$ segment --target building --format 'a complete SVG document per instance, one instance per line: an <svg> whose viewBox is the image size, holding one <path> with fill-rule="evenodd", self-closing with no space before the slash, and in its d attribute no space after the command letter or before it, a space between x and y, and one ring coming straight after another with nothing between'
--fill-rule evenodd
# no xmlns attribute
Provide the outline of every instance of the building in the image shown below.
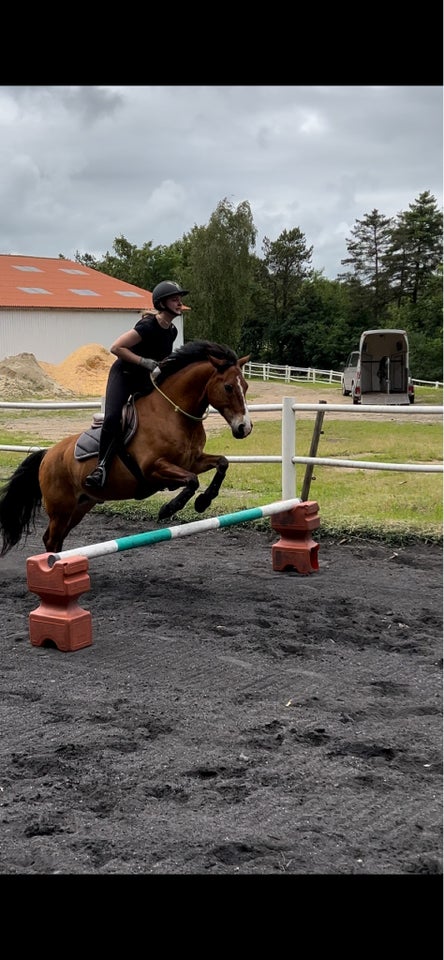
<svg viewBox="0 0 444 960"><path fill-rule="evenodd" d="M90 343L97 343L108 349L113 341L126 330L133 327L142 314L153 307L151 293L131 284L116 279L77 262L61 258L43 258L0 254L0 360L23 353L32 353L38 361L58 364L80 347ZM183 317L178 317L175 321L178 331L175 348L183 344Z"/></svg>

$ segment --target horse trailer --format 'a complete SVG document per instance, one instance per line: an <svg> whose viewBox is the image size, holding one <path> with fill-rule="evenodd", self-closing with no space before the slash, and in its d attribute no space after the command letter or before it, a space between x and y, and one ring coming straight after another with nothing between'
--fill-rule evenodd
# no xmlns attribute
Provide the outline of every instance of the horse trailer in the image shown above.
<svg viewBox="0 0 444 960"><path fill-rule="evenodd" d="M351 396L354 404L402 405L414 403L414 388L409 369L409 346L406 331L398 329L377 329L364 331L360 338L359 349L351 351L342 375L342 396Z"/></svg>

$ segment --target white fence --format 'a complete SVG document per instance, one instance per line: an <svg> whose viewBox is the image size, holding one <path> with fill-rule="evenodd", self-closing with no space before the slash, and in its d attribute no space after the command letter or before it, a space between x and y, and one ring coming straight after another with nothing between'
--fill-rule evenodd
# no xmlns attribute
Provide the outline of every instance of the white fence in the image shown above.
<svg viewBox="0 0 444 960"><path fill-rule="evenodd" d="M282 380L287 383L298 382L314 382L335 383L340 384L342 379L342 375L339 371L317 369L309 367L280 366L267 363L263 364L249 362L245 364L244 373L247 379L256 378L263 381L276 380Z"/></svg>
<svg viewBox="0 0 444 960"><path fill-rule="evenodd" d="M245 366L244 370L245 374L248 379L255 378L265 381L274 380L282 380L287 383L296 382L319 382L340 384L342 380L342 372L331 370L325 370L309 367L280 366L267 363L264 364L248 362ZM443 387L443 383L439 381L428 381L411 378L413 384L424 386L430 386L436 389Z"/></svg>
<svg viewBox="0 0 444 960"><path fill-rule="evenodd" d="M282 500L292 499L296 494L296 464L317 465L321 464L333 467L342 467L409 472L443 473L443 465L434 463L408 464L366 461L296 455L297 431L297 412L302 411L322 412L324 414L336 413L357 416L368 416L369 408L358 405L351 405L323 403L295 403L291 397L284 397L282 403L249 405L249 409L252 414L256 411L275 411L281 413L282 430L282 440L281 455L265 456L227 456L228 462L245 463L282 463ZM102 401L66 402L0 402L0 409L102 409ZM435 405L414 405L396 406L396 416L415 416L419 414L443 417L444 406ZM30 453L36 450L45 448L34 446L0 445L0 451ZM387 405L376 405L371 407L371 414L389 414L393 417L394 407ZM220 415L216 410L210 407L209 413Z"/></svg>

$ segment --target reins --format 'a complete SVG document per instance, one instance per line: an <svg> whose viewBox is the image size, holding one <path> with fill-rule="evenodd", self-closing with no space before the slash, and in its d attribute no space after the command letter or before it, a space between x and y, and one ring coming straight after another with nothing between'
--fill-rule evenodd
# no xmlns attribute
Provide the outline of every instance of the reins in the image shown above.
<svg viewBox="0 0 444 960"><path fill-rule="evenodd" d="M193 420L200 422L204 420L208 417L209 413L209 407L205 412L202 417L197 417L185 411L176 404L160 389L156 383L152 373L150 373L150 378L152 383L155 388L174 408L175 412L179 412Z"/></svg>

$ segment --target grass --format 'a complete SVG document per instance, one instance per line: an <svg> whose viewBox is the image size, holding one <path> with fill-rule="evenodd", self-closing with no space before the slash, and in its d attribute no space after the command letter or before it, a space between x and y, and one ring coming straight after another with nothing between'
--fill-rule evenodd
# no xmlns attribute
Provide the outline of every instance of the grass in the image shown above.
<svg viewBox="0 0 444 960"><path fill-rule="evenodd" d="M431 542L442 542L443 498L443 478L441 473L404 472L318 465L313 472L308 499L318 501L321 520L320 534L341 537L373 538L399 542L419 539ZM396 422L380 419L369 421L357 416L350 420L336 420L333 414L325 416L317 454L321 457L393 463L442 463L443 436L441 419L436 416L431 424L413 422L406 415ZM231 463L220 493L204 516L213 516L258 506L281 499L281 464L265 463L239 464ZM209 453L222 452L228 456L281 455L281 415L276 412L276 420L256 421L252 434L243 442L234 440L228 427L208 436L205 450ZM45 419L63 416L64 422L71 411L43 411L36 411L36 430L20 432L20 411L14 411L15 433L3 431L0 418L0 443L45 446L50 443L44 434ZM163 492L144 501L111 502L96 508L96 512L120 515L143 522L156 520L159 507L173 496ZM296 455L308 457L315 419L314 413L312 418L296 420ZM0 452L0 479L4 481L24 458L23 453ZM442 404L442 391L429 388L417 388L416 404ZM192 500L170 524L203 518L193 510ZM300 496L306 468L305 464L297 464L295 496ZM322 385L313 384L314 402L322 395ZM249 403L259 402L254 396L254 382L250 382ZM269 528L269 519L254 523ZM28 424L31 411L24 411ZM203 475L201 485L207 485Z"/></svg>
<svg viewBox="0 0 444 960"><path fill-rule="evenodd" d="M308 499L318 501L321 518L321 530L332 536L355 536L391 540L421 539L440 542L442 538L442 474L414 473L321 466L315 468ZM394 426L386 423L327 422L324 418L324 430L318 449L318 456L385 462L413 463L440 462L442 457L442 431L439 423L430 425L407 423L396 424L396 452L394 457ZM219 496L204 516L214 516L261 505L281 499L281 463L243 464L231 463ZM281 422L268 421L257 423L251 436L242 442L242 451L247 455L281 455ZM159 507L172 496L164 492L141 503L126 502L122 511L128 518L156 519ZM206 451L210 453L223 450L226 455L240 455L239 441L233 439L229 430L223 430L207 440ZM314 426L310 420L298 422L296 451L298 456L308 456ZM297 464L295 497L300 495L306 467ZM180 513L180 522L198 518L191 503ZM109 513L109 506L104 505L100 509Z"/></svg>

